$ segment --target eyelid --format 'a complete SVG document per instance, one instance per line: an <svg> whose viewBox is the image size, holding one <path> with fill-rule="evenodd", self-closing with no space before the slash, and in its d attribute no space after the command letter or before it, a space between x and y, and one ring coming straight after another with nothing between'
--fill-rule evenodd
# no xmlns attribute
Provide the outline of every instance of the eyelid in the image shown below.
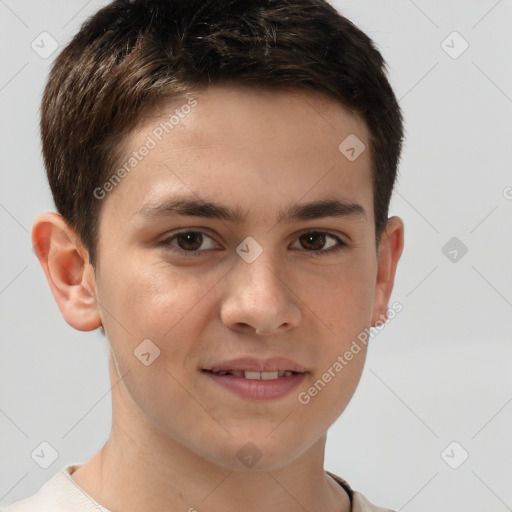
<svg viewBox="0 0 512 512"><path fill-rule="evenodd" d="M346 240L344 236L340 233L332 231L327 229L313 228L309 228L304 231L300 231L294 236L298 237L310 233L319 233L331 236L337 239L341 242L347 244L348 244L348 240Z"/></svg>
<svg viewBox="0 0 512 512"><path fill-rule="evenodd" d="M311 233L319 233L336 239L338 244L326 250L313 250L309 251L305 249L293 249L304 253L308 256L313 257L320 257L324 255L331 255L347 248L349 244L344 238L337 233L325 229L317 228L308 228L293 235L294 239L298 241L301 236ZM207 252L212 249L190 251L186 251L178 247L171 244L174 239L181 234L192 233L198 233L211 239L217 243L212 236L208 234L206 228L195 228L187 227L172 232L165 236L158 244L163 246L168 250L179 255L189 256L193 257L202 253Z"/></svg>

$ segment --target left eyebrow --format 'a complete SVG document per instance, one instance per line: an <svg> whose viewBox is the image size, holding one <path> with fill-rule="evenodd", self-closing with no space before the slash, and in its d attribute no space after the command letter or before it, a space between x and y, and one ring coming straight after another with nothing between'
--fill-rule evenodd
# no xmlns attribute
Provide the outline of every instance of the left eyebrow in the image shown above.
<svg viewBox="0 0 512 512"><path fill-rule="evenodd" d="M238 205L233 208L216 202L185 196L176 197L157 205L149 204L142 207L135 215L145 217L156 217L177 215L182 216L191 216L225 220L237 224L242 224L247 220L248 212ZM316 219L327 218L357 217L367 221L367 215L365 210L360 204L334 199L324 199L306 203L289 205L281 209L277 218L277 224Z"/></svg>
<svg viewBox="0 0 512 512"><path fill-rule="evenodd" d="M363 220L367 220L366 210L360 204L333 199L325 199L312 202L300 204L293 204L281 210L277 222L279 224L286 222L300 221L325 218L331 217L335 218L348 217L359 217Z"/></svg>

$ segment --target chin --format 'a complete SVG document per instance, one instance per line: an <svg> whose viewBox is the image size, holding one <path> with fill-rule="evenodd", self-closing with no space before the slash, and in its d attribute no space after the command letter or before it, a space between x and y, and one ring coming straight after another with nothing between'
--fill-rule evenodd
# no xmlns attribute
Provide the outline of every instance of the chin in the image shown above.
<svg viewBox="0 0 512 512"><path fill-rule="evenodd" d="M302 450L298 450L297 443L291 442L289 437L287 440L282 439L277 436L273 439L262 436L244 436L229 439L228 446L221 447L221 450L210 459L214 463L231 471L269 471L279 469L289 464L301 454Z"/></svg>

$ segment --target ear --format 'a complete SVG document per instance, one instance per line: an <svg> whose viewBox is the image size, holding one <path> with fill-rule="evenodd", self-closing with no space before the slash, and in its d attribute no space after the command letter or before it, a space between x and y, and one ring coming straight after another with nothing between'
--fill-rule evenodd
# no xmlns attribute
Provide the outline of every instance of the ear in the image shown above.
<svg viewBox="0 0 512 512"><path fill-rule="evenodd" d="M93 267L90 263L88 253L81 243L75 232L58 213L49 212L39 215L34 221L32 231L32 242L34 250L44 271L53 295L62 314L67 323L76 329L82 331L90 331L102 326L96 296L96 291Z"/></svg>
<svg viewBox="0 0 512 512"><path fill-rule="evenodd" d="M372 315L371 325L375 326L376 321L380 321L379 325L385 322L388 318L388 303L393 287L395 274L398 262L403 250L404 242L404 226L403 222L400 218L395 216L388 219L387 226L381 237L378 256L374 309Z"/></svg>

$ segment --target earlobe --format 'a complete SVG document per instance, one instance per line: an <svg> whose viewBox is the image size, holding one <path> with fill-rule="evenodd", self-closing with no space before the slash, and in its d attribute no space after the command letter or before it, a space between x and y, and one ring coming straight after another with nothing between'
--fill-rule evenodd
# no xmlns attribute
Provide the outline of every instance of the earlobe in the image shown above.
<svg viewBox="0 0 512 512"><path fill-rule="evenodd" d="M66 222L60 214L49 212L38 216L33 223L32 234L32 242L34 250L44 271L52 293L63 316L67 323L76 329L82 331L94 330L102 325L96 298L96 292L93 268L89 261L88 254L75 232Z"/></svg>
<svg viewBox="0 0 512 512"><path fill-rule="evenodd" d="M380 325L388 319L388 305L393 287L397 265L403 250L404 242L404 226L403 222L400 218L395 216L388 219L388 223L385 232L383 233L379 247L379 254L378 258L374 308L370 325L375 326L377 321Z"/></svg>

